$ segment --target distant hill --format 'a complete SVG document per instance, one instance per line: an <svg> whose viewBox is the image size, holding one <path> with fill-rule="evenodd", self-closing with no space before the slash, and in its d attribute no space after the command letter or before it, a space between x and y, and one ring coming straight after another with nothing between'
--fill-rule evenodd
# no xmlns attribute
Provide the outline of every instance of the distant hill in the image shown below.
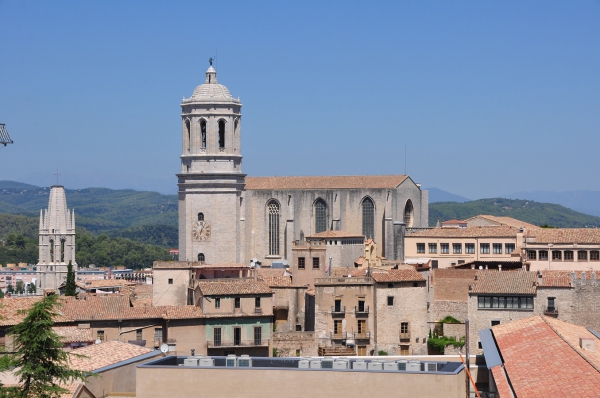
<svg viewBox="0 0 600 398"><path fill-rule="evenodd" d="M425 190L429 191L429 203L446 202L457 202L461 203L471 201L471 199L466 198L462 196L458 195L436 188L425 188Z"/></svg>
<svg viewBox="0 0 600 398"><path fill-rule="evenodd" d="M115 190L103 188L89 188L77 190L66 189L68 207L75 209L76 225L94 233L107 233L132 227L139 227L147 225L163 225L176 228L178 224L178 203L176 195L165 195L155 192L128 190ZM47 208L50 188L43 188L11 181L0 181L0 213L18 214L33 217L39 217L40 210Z"/></svg>
<svg viewBox="0 0 600 398"><path fill-rule="evenodd" d="M597 216L600 216L600 191L595 191L579 190L577 191L556 192L548 191L518 192L502 196L512 199L526 199L540 202L555 203L567 207L576 211Z"/></svg>
<svg viewBox="0 0 600 398"><path fill-rule="evenodd" d="M459 219L463 220L481 214L486 214L500 216L508 216L537 225L550 225L556 227L569 228L600 227L600 217L593 216L575 211L560 205L548 203L541 203L529 200L517 200L500 198L476 200L464 203L449 202L431 203L429 207L429 225L434 226L439 218L443 221L453 219Z"/></svg>

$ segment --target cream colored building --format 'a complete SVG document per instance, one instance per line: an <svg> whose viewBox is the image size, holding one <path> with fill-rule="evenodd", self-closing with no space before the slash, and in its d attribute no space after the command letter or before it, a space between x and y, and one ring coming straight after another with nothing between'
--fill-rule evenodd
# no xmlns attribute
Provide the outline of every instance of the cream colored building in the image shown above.
<svg viewBox="0 0 600 398"><path fill-rule="evenodd" d="M293 242L302 241L307 236L330 230L342 230L374 239L379 245L379 254L391 260L401 259L402 251L401 227L428 227L428 193L406 175L370 176L264 177L247 177L242 171L241 130L241 100L234 98L226 87L218 83L216 70L211 65L206 73L205 83L195 89L191 97L182 100L182 140L181 171L178 175L179 197L179 258L183 261L200 261L208 264L223 263L249 263L254 258L265 264L292 260Z"/></svg>
<svg viewBox="0 0 600 398"><path fill-rule="evenodd" d="M515 251L520 247L523 240L523 234L522 229L508 226L472 226L465 228L435 228L419 231L405 236L405 258L431 258L431 268L447 268L475 261L513 261L521 259Z"/></svg>

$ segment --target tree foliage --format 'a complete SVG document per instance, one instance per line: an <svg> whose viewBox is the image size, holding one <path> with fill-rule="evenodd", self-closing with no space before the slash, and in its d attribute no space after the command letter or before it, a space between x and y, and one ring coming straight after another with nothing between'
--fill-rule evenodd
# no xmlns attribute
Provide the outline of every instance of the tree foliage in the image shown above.
<svg viewBox="0 0 600 398"><path fill-rule="evenodd" d="M65 290L65 296L75 296L76 294L76 290L75 275L71 261L69 261L67 269L67 274Z"/></svg>
<svg viewBox="0 0 600 398"><path fill-rule="evenodd" d="M15 354L12 359L17 367L15 374L19 381L20 390L17 396L21 398L38 397L57 397L66 392L60 385L68 384L76 380L85 380L88 375L84 372L69 368L69 353L63 350L61 339L52 329L54 323L53 319L57 314L56 308L59 304L55 294L44 298L35 304L21 323L13 327L11 332L15 348Z"/></svg>

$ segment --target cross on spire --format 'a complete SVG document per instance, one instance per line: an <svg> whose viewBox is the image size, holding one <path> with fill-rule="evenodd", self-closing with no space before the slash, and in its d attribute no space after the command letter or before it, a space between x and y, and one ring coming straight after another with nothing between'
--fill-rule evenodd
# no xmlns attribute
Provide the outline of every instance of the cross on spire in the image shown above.
<svg viewBox="0 0 600 398"><path fill-rule="evenodd" d="M56 185L58 185L59 174L60 174L58 170L58 167L56 173L53 174L56 176Z"/></svg>
<svg viewBox="0 0 600 398"><path fill-rule="evenodd" d="M213 62L213 58L211 57L210 56L209 61L210 66L212 66Z"/></svg>

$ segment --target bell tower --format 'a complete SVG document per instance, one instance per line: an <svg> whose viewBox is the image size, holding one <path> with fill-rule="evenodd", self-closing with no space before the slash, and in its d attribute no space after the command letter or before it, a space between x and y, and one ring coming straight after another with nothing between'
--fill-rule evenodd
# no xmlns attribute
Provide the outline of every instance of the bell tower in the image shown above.
<svg viewBox="0 0 600 398"><path fill-rule="evenodd" d="M205 82L197 87L190 98L182 99L182 140L181 173L177 175L179 191L179 261L203 261L209 264L243 261L244 239L243 191L246 177L242 172L241 139L241 100L233 97L224 85L218 84L216 71L213 67L211 58L209 67L206 73Z"/></svg>

